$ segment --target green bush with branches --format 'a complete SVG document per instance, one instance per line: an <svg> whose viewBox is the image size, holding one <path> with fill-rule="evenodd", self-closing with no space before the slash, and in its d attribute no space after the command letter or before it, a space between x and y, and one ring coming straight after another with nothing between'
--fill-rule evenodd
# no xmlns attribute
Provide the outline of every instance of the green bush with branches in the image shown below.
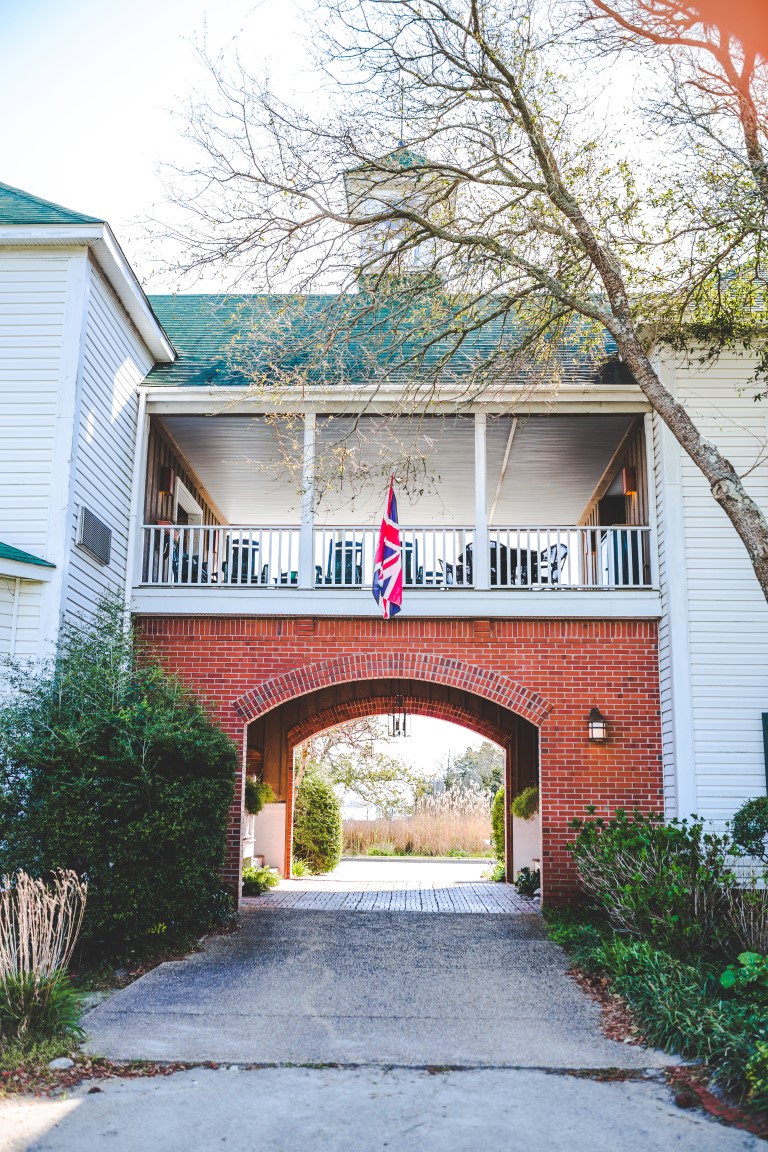
<svg viewBox="0 0 768 1152"><path fill-rule="evenodd" d="M342 831L341 805L332 784L319 770L306 771L297 793L294 816L294 854L310 866L313 873L322 873L332 871L341 860L343 842Z"/></svg>
<svg viewBox="0 0 768 1152"><path fill-rule="evenodd" d="M768 864L768 796L761 796L746 801L735 814L731 826L731 832L735 845L748 855L756 857Z"/></svg>
<svg viewBox="0 0 768 1152"><path fill-rule="evenodd" d="M251 867L244 867L242 875L244 896L259 896L265 894L280 883L280 874L276 869L267 866L259 868Z"/></svg>
<svg viewBox="0 0 768 1152"><path fill-rule="evenodd" d="M491 809L491 842L496 858L501 864L505 864L505 790L502 786L496 793L493 799Z"/></svg>
<svg viewBox="0 0 768 1152"><path fill-rule="evenodd" d="M102 604L93 625L83 628L65 627L53 665L34 674L28 667L10 667L11 691L0 708L0 874L22 868L35 877L56 868L71 869L88 881L88 900L81 938L82 953L93 960L119 957L157 945L159 924L165 941L203 931L231 915L231 904L218 879L225 853L228 816L239 759L237 749L196 696L139 650L117 604Z"/></svg>
<svg viewBox="0 0 768 1152"><path fill-rule="evenodd" d="M577 834L574 842L568 846L575 859L582 887L616 927L682 957L693 949L709 955L719 953L726 947L731 932L726 920L727 893L735 886L729 835L706 831L702 820L664 822L662 817L634 810L631 815L619 808L613 818L574 819L570 824Z"/></svg>

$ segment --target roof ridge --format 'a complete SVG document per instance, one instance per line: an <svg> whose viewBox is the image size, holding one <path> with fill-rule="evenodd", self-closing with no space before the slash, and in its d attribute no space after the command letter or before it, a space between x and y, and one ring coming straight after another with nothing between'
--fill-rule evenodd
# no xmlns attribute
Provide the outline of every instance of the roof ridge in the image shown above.
<svg viewBox="0 0 768 1152"><path fill-rule="evenodd" d="M59 223L100 224L106 221L76 211L4 182L0 182L0 224L29 223ZM13 213L13 201L21 201L26 208L26 212L22 211L22 219L16 220L9 218ZM36 221L28 217L35 208L44 210L41 215L51 217L58 215L67 218L60 220L45 218Z"/></svg>

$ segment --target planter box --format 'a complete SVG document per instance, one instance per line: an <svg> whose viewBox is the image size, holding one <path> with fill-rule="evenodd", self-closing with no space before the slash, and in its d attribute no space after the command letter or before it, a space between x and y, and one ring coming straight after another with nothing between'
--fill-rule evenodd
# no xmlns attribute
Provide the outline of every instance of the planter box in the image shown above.
<svg viewBox="0 0 768 1152"><path fill-rule="evenodd" d="M244 856L249 855L253 857L260 856L264 858L266 865L278 869L283 875L285 852L286 813L286 802L277 802L270 804L266 804L258 814L248 818L247 837L244 841ZM246 855L246 846L251 850Z"/></svg>
<svg viewBox="0 0 768 1152"><path fill-rule="evenodd" d="M536 861L540 861L542 855L541 848L541 818L539 813L530 820L522 820L513 814L512 818L513 866L513 879L523 867L533 868Z"/></svg>

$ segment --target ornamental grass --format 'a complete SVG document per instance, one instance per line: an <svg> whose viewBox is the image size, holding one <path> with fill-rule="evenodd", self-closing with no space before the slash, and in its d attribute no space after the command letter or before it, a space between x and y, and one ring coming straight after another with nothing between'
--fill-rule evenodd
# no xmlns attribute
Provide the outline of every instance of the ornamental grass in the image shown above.
<svg viewBox="0 0 768 1152"><path fill-rule="evenodd" d="M3 878L0 894L0 1034L4 1042L25 1037L79 1036L78 1001L66 974L82 923L88 886L72 871L54 871L49 884L22 871Z"/></svg>
<svg viewBox="0 0 768 1152"><path fill-rule="evenodd" d="M381 854L400 855L444 856L453 854L490 855L491 822L489 797L486 791L471 785L458 785L438 794L421 797L406 816L373 820L345 820L344 825L344 852L351 855Z"/></svg>

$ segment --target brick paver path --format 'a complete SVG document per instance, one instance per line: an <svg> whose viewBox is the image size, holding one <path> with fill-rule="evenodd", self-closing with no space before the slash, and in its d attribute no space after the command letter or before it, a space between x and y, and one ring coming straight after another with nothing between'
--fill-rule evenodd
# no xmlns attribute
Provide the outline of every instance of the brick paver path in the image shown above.
<svg viewBox="0 0 768 1152"><path fill-rule="evenodd" d="M366 864L364 868L371 873L371 879L356 879L362 869L345 867L346 861L330 876L283 881L266 896L246 898L244 904L266 910L281 909L328 911L515 914L538 912L538 902L520 897L512 886L477 879L465 880L466 871L461 865L442 867L437 863L427 863L420 868L413 864L408 867L410 878L400 880L391 878L392 868L379 877L377 863Z"/></svg>

